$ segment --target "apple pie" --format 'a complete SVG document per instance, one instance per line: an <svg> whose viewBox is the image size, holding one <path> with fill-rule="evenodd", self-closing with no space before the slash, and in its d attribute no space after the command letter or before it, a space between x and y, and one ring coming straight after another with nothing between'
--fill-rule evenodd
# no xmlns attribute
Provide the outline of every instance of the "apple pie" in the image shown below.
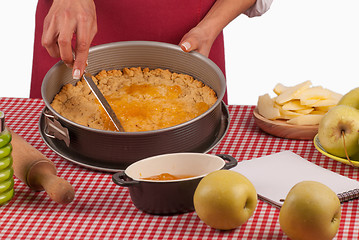
<svg viewBox="0 0 359 240"><path fill-rule="evenodd" d="M121 70L102 70L95 76L94 81L109 103L115 112L126 132L150 131L174 126L190 120L200 115L209 109L217 100L216 93L208 86L188 75L176 73L162 69L154 69L135 67L133 68L125 68ZM74 85L68 84L64 85L61 90L55 97L51 104L55 111L64 117L76 123L96 129L117 131L98 101L83 78Z"/></svg>

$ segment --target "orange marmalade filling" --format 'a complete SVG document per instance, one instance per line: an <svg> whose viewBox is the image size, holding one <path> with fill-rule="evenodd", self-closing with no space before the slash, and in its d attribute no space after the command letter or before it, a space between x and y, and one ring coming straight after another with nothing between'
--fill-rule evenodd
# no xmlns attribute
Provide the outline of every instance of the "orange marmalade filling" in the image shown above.
<svg viewBox="0 0 359 240"><path fill-rule="evenodd" d="M105 97L113 109L120 121L126 132L143 131L148 131L170 127L190 120L200 115L208 110L209 106L206 102L195 102L195 111L189 112L184 102L180 102L178 97L182 94L181 86L175 85L170 86L166 85L133 84L132 85L123 87L114 94L109 95ZM100 104L101 113L101 117L103 120L106 131L107 130L117 131L115 127Z"/></svg>
<svg viewBox="0 0 359 240"><path fill-rule="evenodd" d="M143 178L141 179L148 180L175 180L189 178L193 177L195 176L185 175L175 175L177 176L167 173L161 173L163 174L156 175L149 177Z"/></svg>

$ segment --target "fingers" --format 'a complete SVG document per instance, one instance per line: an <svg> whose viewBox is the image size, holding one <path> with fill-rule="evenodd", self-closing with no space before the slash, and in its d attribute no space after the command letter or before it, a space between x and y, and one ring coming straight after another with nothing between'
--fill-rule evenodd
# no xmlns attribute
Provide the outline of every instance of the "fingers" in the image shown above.
<svg viewBox="0 0 359 240"><path fill-rule="evenodd" d="M73 66L73 79L80 79L87 65L88 52L89 48L89 44L88 44L85 42L80 42L78 41L74 52L75 58Z"/></svg>
<svg viewBox="0 0 359 240"><path fill-rule="evenodd" d="M189 52L198 50L199 44L199 43L196 38L194 34L193 35L193 30L184 35L184 36L181 41L180 44L181 49L186 52Z"/></svg>
<svg viewBox="0 0 359 240"><path fill-rule="evenodd" d="M88 21L88 18L84 18L79 21L78 20L77 33L77 38L75 50L75 60L73 66L73 78L76 79L80 79L87 65L88 54L90 46L91 43L97 31L97 26L96 22Z"/></svg>
<svg viewBox="0 0 359 240"><path fill-rule="evenodd" d="M51 8L44 21L44 25L42 39L42 44L46 49L51 57L55 57L56 58L61 57L61 58L67 66L72 66L73 60L71 42L76 26L76 22L73 17L69 14L64 14L64 11L55 1Z"/></svg>
<svg viewBox="0 0 359 240"><path fill-rule="evenodd" d="M187 52L196 51L207 57L208 57L210 50L211 47L213 42L208 40L207 36L198 28L193 28L192 30L185 35L184 36L181 41L179 45L184 52Z"/></svg>
<svg viewBox="0 0 359 240"><path fill-rule="evenodd" d="M87 58L90 45L97 31L97 23L95 5L93 0L79 0L77 1L67 0L61 1L54 1L45 19L42 38L42 44L47 50L51 57L61 57L62 61L69 67L73 67L73 77L79 79L87 65ZM76 41L75 46L72 46L72 40L75 33L76 35Z"/></svg>
<svg viewBox="0 0 359 240"><path fill-rule="evenodd" d="M71 68L73 65L74 61L74 57L72 47L72 40L74 32L76 28L76 26L74 22L69 23L71 24L67 24L63 27L67 29L61 29L57 41L58 49L59 47L60 56L62 60L67 66ZM68 28L64 27L68 25Z"/></svg>
<svg viewBox="0 0 359 240"><path fill-rule="evenodd" d="M185 52L197 51L198 52L207 57L208 57L210 50L210 46L209 46L202 41L196 38L187 38L189 39L184 39L180 44L181 49Z"/></svg>
<svg viewBox="0 0 359 240"><path fill-rule="evenodd" d="M180 44L182 50L186 52L189 52L193 50L192 45L188 40L185 41Z"/></svg>
<svg viewBox="0 0 359 240"><path fill-rule="evenodd" d="M45 18L44 22L43 31L41 42L43 47L45 47L51 57L56 58L60 57L60 53L59 48L57 44L57 40L59 32L57 28L57 26L56 19L52 18L53 17L49 15Z"/></svg>

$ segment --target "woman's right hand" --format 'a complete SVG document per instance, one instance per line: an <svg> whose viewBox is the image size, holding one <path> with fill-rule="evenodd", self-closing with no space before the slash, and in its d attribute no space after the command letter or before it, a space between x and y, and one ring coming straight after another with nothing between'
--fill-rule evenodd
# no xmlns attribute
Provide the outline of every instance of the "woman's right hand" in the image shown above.
<svg viewBox="0 0 359 240"><path fill-rule="evenodd" d="M97 26L96 9L93 0L53 0L53 3L44 21L42 39L42 44L47 50L50 56L55 58L60 57L67 66L72 67L73 71L73 77L76 79L80 79L86 67L87 63L88 53L90 45L97 31ZM72 46L72 40L75 33L76 37L76 41L75 46ZM75 59L74 60L73 51L75 55Z"/></svg>

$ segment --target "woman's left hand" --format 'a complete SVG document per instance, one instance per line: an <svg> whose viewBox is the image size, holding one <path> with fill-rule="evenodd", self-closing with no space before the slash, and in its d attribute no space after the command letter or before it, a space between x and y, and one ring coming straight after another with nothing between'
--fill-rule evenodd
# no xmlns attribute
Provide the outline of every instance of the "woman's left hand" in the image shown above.
<svg viewBox="0 0 359 240"><path fill-rule="evenodd" d="M181 49L186 52L195 51L196 51L207 57L208 57L210 51L213 43L214 39L210 38L208 34L202 29L197 26L193 28L186 34L185 34L180 42Z"/></svg>
<svg viewBox="0 0 359 240"><path fill-rule="evenodd" d="M198 23L196 27L192 28L187 34L185 34L179 44L184 52L188 52L192 51L196 51L207 57L208 57L213 43L219 34L228 23L247 10L255 4L256 0L217 0L211 8L203 19Z"/></svg>

